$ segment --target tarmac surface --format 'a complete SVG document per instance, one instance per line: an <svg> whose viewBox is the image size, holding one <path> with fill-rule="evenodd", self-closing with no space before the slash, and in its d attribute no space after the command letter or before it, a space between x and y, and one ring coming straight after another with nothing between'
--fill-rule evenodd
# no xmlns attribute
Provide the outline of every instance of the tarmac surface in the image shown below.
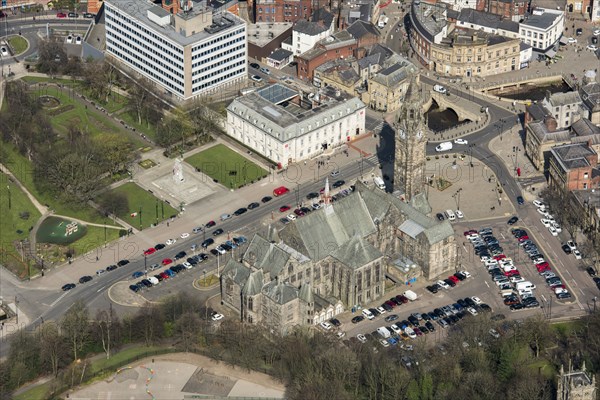
<svg viewBox="0 0 600 400"><path fill-rule="evenodd" d="M223 363L218 363L206 357L190 353L175 353L141 360L122 368L108 379L90 385L69 394L69 399L85 400L126 399L141 399L150 398L163 400L193 398L194 395L201 395L205 398L212 398L245 397L259 399L268 399L284 398L285 390L284 386L269 376L261 373L244 371L238 368L231 367Z"/></svg>

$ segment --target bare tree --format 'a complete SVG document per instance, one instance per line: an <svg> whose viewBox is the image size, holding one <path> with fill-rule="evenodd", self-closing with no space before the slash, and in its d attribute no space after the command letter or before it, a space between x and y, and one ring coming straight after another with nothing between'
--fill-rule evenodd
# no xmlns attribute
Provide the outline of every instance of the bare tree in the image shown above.
<svg viewBox="0 0 600 400"><path fill-rule="evenodd" d="M131 80L128 90L128 96L127 100L130 110L134 112L140 126L145 120L148 125L156 120L156 117L152 118L152 115L162 115L162 103L160 99L156 97L153 93L154 90L151 83L146 78L141 78L136 82Z"/></svg>
<svg viewBox="0 0 600 400"><path fill-rule="evenodd" d="M65 344L65 338L61 335L57 326L52 323L47 323L40 326L40 335L41 357L43 361L49 365L54 377L58 376L59 369L68 355L68 348Z"/></svg>
<svg viewBox="0 0 600 400"><path fill-rule="evenodd" d="M97 335L99 335L101 343L107 359L109 359L111 355L111 351L117 342L117 334L119 326L119 320L113 309L111 303L109 310L99 310L97 313L95 322L97 329Z"/></svg>
<svg viewBox="0 0 600 400"><path fill-rule="evenodd" d="M76 361L80 352L89 339L89 313L87 308L82 301L78 301L67 311L62 320L61 326L70 345L73 355L73 359Z"/></svg>
<svg viewBox="0 0 600 400"><path fill-rule="evenodd" d="M180 347L183 351L188 352L197 346L197 339L201 322L198 316L192 312L188 312L181 315L177 320L175 324L175 332L180 341Z"/></svg>

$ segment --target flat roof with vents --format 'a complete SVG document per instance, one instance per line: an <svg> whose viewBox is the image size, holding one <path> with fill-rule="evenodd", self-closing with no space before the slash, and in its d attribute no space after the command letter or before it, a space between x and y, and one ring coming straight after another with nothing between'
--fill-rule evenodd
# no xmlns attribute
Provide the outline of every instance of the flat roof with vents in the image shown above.
<svg viewBox="0 0 600 400"><path fill-rule="evenodd" d="M282 85L278 84L274 84L266 87L257 91L258 94L266 100L274 104L279 104L285 101L290 100L298 95L298 92Z"/></svg>

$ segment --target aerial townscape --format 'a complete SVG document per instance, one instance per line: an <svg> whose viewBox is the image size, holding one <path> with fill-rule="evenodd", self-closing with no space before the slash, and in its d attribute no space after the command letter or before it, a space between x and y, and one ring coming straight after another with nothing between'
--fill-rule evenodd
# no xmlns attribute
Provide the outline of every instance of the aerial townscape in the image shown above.
<svg viewBox="0 0 600 400"><path fill-rule="evenodd" d="M597 400L600 346L600 0L2 0L0 12L0 400L87 399L386 399Z"/></svg>

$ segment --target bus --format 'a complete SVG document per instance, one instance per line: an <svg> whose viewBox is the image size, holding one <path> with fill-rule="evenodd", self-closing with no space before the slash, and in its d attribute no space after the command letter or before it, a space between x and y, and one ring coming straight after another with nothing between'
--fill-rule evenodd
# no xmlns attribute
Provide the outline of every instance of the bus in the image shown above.
<svg viewBox="0 0 600 400"><path fill-rule="evenodd" d="M274 188L273 195L276 197L283 195L289 192L289 189L284 186L282 186L275 189Z"/></svg>

